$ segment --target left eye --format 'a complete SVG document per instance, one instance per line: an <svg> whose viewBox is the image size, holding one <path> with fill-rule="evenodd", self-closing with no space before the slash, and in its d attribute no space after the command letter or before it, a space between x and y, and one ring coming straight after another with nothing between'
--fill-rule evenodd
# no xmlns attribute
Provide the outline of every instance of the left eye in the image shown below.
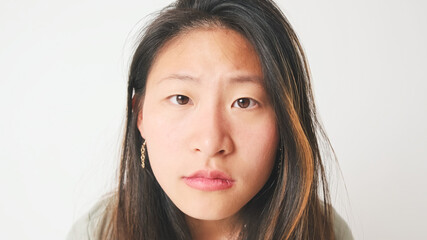
<svg viewBox="0 0 427 240"><path fill-rule="evenodd" d="M168 99L173 103L179 105L185 105L191 103L191 99L187 96L183 95L176 95L172 96Z"/></svg>
<svg viewBox="0 0 427 240"><path fill-rule="evenodd" d="M248 108L252 108L256 106L257 105L256 101L250 98L239 98L233 103L232 107L244 108L244 109Z"/></svg>

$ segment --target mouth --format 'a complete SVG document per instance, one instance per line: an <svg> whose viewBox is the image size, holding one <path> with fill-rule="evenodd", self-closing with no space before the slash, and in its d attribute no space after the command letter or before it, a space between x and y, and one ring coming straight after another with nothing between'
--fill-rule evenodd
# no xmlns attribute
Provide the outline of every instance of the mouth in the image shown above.
<svg viewBox="0 0 427 240"><path fill-rule="evenodd" d="M203 191L217 191L229 189L233 186L235 181L228 175L220 171L216 171L200 170L187 177L183 177L184 182L190 187Z"/></svg>

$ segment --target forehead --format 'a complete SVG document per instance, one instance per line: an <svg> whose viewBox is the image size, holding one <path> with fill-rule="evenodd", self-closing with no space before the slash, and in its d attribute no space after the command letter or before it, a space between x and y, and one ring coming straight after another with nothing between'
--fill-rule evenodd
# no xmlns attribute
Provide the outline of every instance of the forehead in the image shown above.
<svg viewBox="0 0 427 240"><path fill-rule="evenodd" d="M231 78L237 75L244 75L251 76L255 78L262 79L261 65L257 54L250 42L243 36L234 30L217 27L215 28L204 28L189 30L184 32L170 40L160 49L151 67L148 79L160 80L170 75L186 75L191 76L197 79L202 79L206 77L216 78L217 77L227 77Z"/></svg>

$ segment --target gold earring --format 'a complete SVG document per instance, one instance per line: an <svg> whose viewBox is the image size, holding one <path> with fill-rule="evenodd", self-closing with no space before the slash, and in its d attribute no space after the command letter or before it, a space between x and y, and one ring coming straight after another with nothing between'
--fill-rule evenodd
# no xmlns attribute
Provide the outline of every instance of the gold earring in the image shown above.
<svg viewBox="0 0 427 240"><path fill-rule="evenodd" d="M146 144L145 139L141 147L141 166L144 170L145 166L145 152Z"/></svg>

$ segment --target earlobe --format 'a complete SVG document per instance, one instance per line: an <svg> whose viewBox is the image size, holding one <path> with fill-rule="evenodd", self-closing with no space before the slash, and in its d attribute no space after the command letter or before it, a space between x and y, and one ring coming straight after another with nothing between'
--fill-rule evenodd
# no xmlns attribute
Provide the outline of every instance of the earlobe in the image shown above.
<svg viewBox="0 0 427 240"><path fill-rule="evenodd" d="M141 106L138 106L139 104L136 104L136 98L135 96L132 100L132 109L134 112L138 110L139 109L138 113L137 114L137 127L141 135L141 137L145 139L143 132L143 126L142 122L143 118L142 112L143 114L142 108L142 103L140 103Z"/></svg>
<svg viewBox="0 0 427 240"><path fill-rule="evenodd" d="M137 127L141 135L141 137L145 139L144 134L142 121L143 119L142 115L142 111L139 111L137 118Z"/></svg>

